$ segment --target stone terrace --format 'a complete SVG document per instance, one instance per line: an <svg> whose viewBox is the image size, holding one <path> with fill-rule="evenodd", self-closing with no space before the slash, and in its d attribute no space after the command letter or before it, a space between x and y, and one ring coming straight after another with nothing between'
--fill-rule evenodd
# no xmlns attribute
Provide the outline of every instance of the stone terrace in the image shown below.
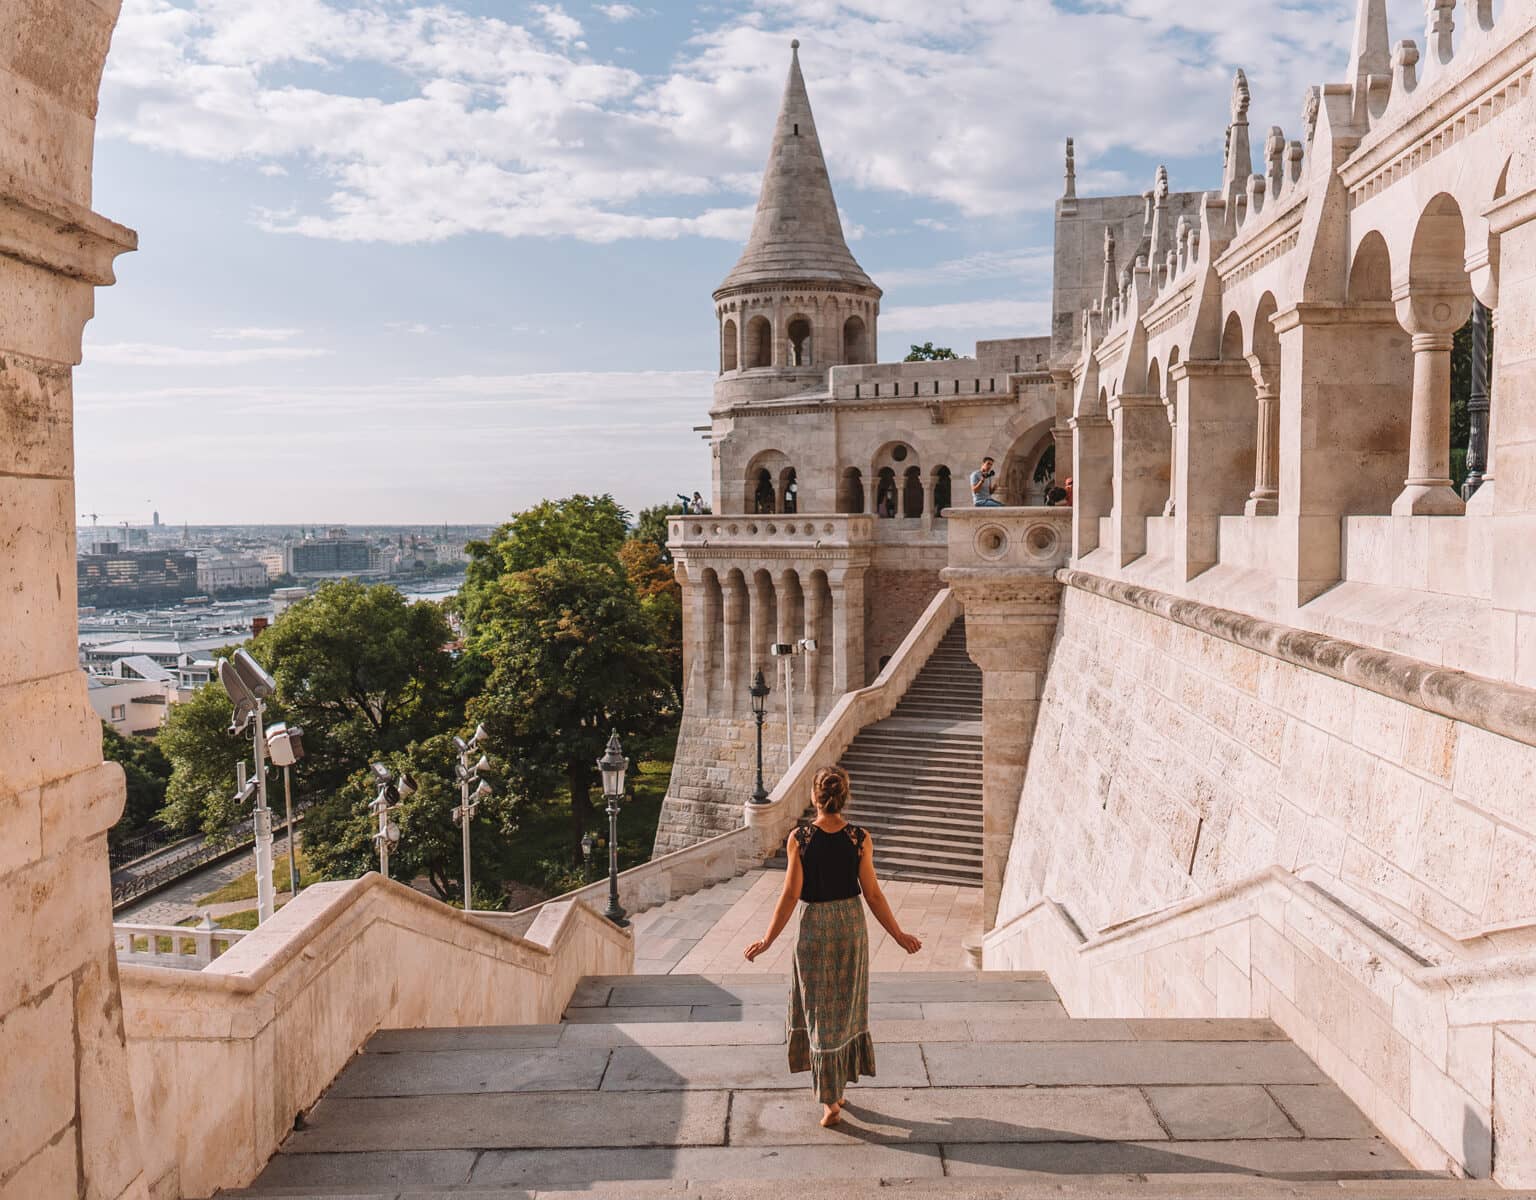
<svg viewBox="0 0 1536 1200"><path fill-rule="evenodd" d="M581 984L561 1025L383 1031L373 1036L246 1195L386 1197L451 1193L512 1197L542 1188L606 1195L780 1195L792 1179L838 1179L842 1195L874 1190L884 1181L918 1181L942 1196L1055 1194L1078 1186L1101 1196L1126 1185L1141 1195L1338 1195L1353 1180L1357 1195L1471 1195L1498 1190L1416 1173L1304 1055L1267 1021L1066 1020L1050 982L1038 973L932 973L872 976L870 1006L881 1074L851 1089L846 1119L838 1129L821 1129L807 1088L784 1070L784 977L759 973L592 977ZM969 1190L987 1181L1009 1185L1006 1193Z"/></svg>

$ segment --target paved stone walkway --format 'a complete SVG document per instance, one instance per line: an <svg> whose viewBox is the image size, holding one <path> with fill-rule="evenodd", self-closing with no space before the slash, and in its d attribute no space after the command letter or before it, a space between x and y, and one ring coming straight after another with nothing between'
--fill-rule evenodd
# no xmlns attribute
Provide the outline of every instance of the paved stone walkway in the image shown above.
<svg viewBox="0 0 1536 1200"><path fill-rule="evenodd" d="M738 973L787 974L798 929L798 915L768 953L749 965L742 957L743 948L766 932L784 881L783 870L759 870L642 913L634 919L637 975L679 973L693 974ZM963 968L961 944L980 924L980 889L907 881L882 882L882 887L901 925L924 941L923 951L909 957L871 917L868 921L872 970L910 972Z"/></svg>
<svg viewBox="0 0 1536 1200"><path fill-rule="evenodd" d="M135 924L174 925L187 918L202 916L210 907L196 903L199 897L211 894L226 884L252 871L254 866L254 851L247 850L225 861L204 868L152 895L127 906L114 914L114 922ZM256 908L255 899L214 907L214 916ZM274 838L274 862L287 856L287 838L279 833ZM287 891L279 891L278 896L279 906L287 901Z"/></svg>
<svg viewBox="0 0 1536 1200"><path fill-rule="evenodd" d="M583 981L562 1025L380 1032L342 1074L248 1194L373 1197L453 1193L508 1197L557 1188L598 1196L792 1195L808 1184L841 1197L886 1181L986 1181L1107 1191L1155 1177L1221 1187L1202 1195L1315 1195L1310 1180L1422 1180L1305 1055L1268 1021L1066 1020L1050 981L1037 974L925 973L872 976L870 1006L880 1074L850 1088L846 1121L824 1130L804 1079L786 1073L783 975L737 974L603 977ZM1441 1179L1428 1194L1412 1186L1390 1194L1468 1195L1463 1186ZM1294 1184L1282 1193L1251 1189L1249 1182Z"/></svg>

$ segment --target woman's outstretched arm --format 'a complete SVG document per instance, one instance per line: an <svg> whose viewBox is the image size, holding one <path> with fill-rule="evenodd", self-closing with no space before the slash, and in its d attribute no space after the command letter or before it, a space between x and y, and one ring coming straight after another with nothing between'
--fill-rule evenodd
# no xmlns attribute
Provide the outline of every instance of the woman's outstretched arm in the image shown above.
<svg viewBox="0 0 1536 1200"><path fill-rule="evenodd" d="M859 871L859 881L866 903L879 923L901 947L911 955L923 947L919 939L901 929L877 879L873 861L873 839L866 831L861 852Z"/></svg>
<svg viewBox="0 0 1536 1200"><path fill-rule="evenodd" d="M774 911L769 930L764 938L749 945L744 952L745 958L750 962L770 948L789 922L793 914L802 889L803 869L800 859L799 843L792 831L786 842L786 851L788 862L783 889Z"/></svg>

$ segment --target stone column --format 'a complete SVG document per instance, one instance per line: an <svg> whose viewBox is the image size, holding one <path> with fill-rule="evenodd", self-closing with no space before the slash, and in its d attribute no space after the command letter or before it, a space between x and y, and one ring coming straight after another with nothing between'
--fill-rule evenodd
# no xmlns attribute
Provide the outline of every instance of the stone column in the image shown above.
<svg viewBox="0 0 1536 1200"><path fill-rule="evenodd" d="M779 690L776 667L769 650L778 635L777 602L773 578L767 570L759 569L753 573L748 585L750 640L748 671L749 681L760 669L776 694Z"/></svg>
<svg viewBox="0 0 1536 1200"><path fill-rule="evenodd" d="M1255 356L1248 359L1252 373L1257 401L1257 419L1254 487L1245 505L1244 511L1247 516L1273 516L1279 513L1279 390L1276 385L1277 365L1264 363Z"/></svg>
<svg viewBox="0 0 1536 1200"><path fill-rule="evenodd" d="M808 712L818 724L823 714L819 683L821 672L820 665L824 655L832 653L833 647L822 640L821 628L823 612L823 602L822 593L814 576L807 574L802 583L803 626L801 636L818 641L818 650L807 657L807 668L805 672L805 694Z"/></svg>
<svg viewBox="0 0 1536 1200"><path fill-rule="evenodd" d="M1163 398L1164 412L1169 428L1169 491L1164 506L1162 516L1173 516L1176 512L1176 501L1177 483L1179 472L1177 398L1177 387L1170 381L1165 385L1168 394Z"/></svg>
<svg viewBox="0 0 1536 1200"><path fill-rule="evenodd" d="M7 101L0 109L0 419L0 921L6 953L0 975L0 1059L6 1084L0 1123L0 1190L6 1197L146 1197L113 942L106 832L122 812L125 791L121 769L102 760L100 722L92 710L77 656L72 367L81 361L82 332L93 311L95 288L112 284L115 256L136 247L136 235L89 210L97 85L118 6L113 2L56 6L0 4L0 79Z"/></svg>
<svg viewBox="0 0 1536 1200"><path fill-rule="evenodd" d="M1072 418L1069 423L1073 433L1073 468L1074 490L1072 514L1074 557L1080 559L1100 546L1100 518L1111 515L1114 463L1114 432L1108 417L1098 415L1085 415Z"/></svg>
<svg viewBox="0 0 1536 1200"><path fill-rule="evenodd" d="M829 574L833 605L834 698L865 686L865 568L851 566Z"/></svg>
<svg viewBox="0 0 1536 1200"><path fill-rule="evenodd" d="M1161 396L1122 394L1110 402L1113 437L1115 507L1111 515L1111 546L1116 564L1122 566L1147 553L1146 518L1163 513L1169 490L1169 430Z"/></svg>
<svg viewBox="0 0 1536 1200"><path fill-rule="evenodd" d="M1449 442L1451 358L1454 334L1467 321L1472 301L1470 291L1463 287L1410 284L1394 293L1399 321L1412 338L1413 360L1413 384L1408 471L1403 490L1391 506L1393 516L1430 515L1462 515L1466 504L1453 489L1449 471Z"/></svg>
<svg viewBox="0 0 1536 1200"><path fill-rule="evenodd" d="M1488 387L1489 373L1488 342L1492 316L1490 309L1480 302L1475 302L1473 312L1472 349L1472 382L1467 406L1470 426L1467 453L1467 474L1463 491L1463 499L1470 499L1484 482L1489 446L1488 422L1490 402Z"/></svg>
<svg viewBox="0 0 1536 1200"><path fill-rule="evenodd" d="M731 570L722 581L722 620L723 659L722 684L724 691L722 712L734 714L746 710L748 699L746 692L751 682L748 636L747 586L740 570Z"/></svg>

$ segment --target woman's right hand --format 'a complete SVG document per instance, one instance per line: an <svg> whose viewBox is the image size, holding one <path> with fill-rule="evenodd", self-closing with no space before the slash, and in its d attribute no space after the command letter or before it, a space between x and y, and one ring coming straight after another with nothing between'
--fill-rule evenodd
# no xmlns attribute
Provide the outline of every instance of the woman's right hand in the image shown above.
<svg viewBox="0 0 1536 1200"><path fill-rule="evenodd" d="M745 959L749 962L753 961L770 947L771 943L767 939L762 939L754 942L745 948L744 955Z"/></svg>
<svg viewBox="0 0 1536 1200"><path fill-rule="evenodd" d="M916 936L903 932L895 936L895 940L909 955L917 953L922 947L922 943Z"/></svg>

